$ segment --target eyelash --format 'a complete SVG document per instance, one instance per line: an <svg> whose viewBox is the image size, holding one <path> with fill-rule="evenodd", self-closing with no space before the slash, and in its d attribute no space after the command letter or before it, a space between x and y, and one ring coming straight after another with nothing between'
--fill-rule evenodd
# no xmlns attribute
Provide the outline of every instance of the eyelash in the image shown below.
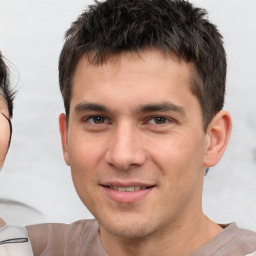
<svg viewBox="0 0 256 256"><path fill-rule="evenodd" d="M147 123L155 125L164 125L170 122L173 122L173 119L168 117L162 116L154 116L150 118L149 118L147 122ZM154 123L150 122L153 120ZM161 123L156 123L159 121Z"/></svg>
<svg viewBox="0 0 256 256"><path fill-rule="evenodd" d="M162 116L158 115L160 116L153 116L149 117L145 123L147 124L154 125L164 125L171 122L171 124L175 120L169 117ZM108 123L111 123L109 119L106 117L98 115L92 115L94 116L89 116L83 119L83 122L88 122L92 124L93 125L100 125ZM96 118L100 119L104 119L103 122L99 122L98 124ZM156 123L159 121L160 121L160 123ZM152 121L153 119L153 123Z"/></svg>
<svg viewBox="0 0 256 256"><path fill-rule="evenodd" d="M96 125L103 124L107 123L105 121L109 119L103 116L97 115L92 115L94 116L89 116L84 119L83 118L83 122L88 122L92 124L92 125ZM95 123L96 118L100 118L104 119L104 122L103 123L99 123L99 124L96 122ZM94 121L90 121L90 119L92 120Z"/></svg>

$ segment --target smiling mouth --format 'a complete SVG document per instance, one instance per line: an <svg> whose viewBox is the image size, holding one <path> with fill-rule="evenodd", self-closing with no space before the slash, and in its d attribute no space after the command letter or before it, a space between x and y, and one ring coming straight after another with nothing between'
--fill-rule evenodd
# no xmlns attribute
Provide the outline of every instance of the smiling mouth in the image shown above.
<svg viewBox="0 0 256 256"><path fill-rule="evenodd" d="M110 189L111 189L121 192L132 192L142 190L148 189L153 187L155 186L148 186L150 187L142 186L129 186L125 187L115 186L104 186L106 187Z"/></svg>
<svg viewBox="0 0 256 256"><path fill-rule="evenodd" d="M132 203L137 202L143 200L143 198L147 198L148 195L152 193L152 192L156 186L156 185L129 183L131 184L123 184L109 183L111 184L107 184L101 185L104 189L107 196L112 200L118 203Z"/></svg>

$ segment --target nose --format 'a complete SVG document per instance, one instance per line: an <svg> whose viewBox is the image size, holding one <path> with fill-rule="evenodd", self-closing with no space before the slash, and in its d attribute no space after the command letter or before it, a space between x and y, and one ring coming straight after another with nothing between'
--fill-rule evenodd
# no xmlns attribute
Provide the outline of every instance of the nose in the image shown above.
<svg viewBox="0 0 256 256"><path fill-rule="evenodd" d="M117 127L115 131L106 153L106 160L108 164L117 168L121 170L127 170L132 167L139 166L143 165L146 160L146 154L140 142L140 136L139 131L129 125L124 125Z"/></svg>

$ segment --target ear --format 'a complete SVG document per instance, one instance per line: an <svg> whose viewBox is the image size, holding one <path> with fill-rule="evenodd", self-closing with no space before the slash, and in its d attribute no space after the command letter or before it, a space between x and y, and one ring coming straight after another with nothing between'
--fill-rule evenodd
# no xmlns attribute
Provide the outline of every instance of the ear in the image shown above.
<svg viewBox="0 0 256 256"><path fill-rule="evenodd" d="M59 116L59 126L61 137L62 147L64 159L67 165L69 165L69 161L68 144L68 134L67 119L65 114L63 113L62 112Z"/></svg>
<svg viewBox="0 0 256 256"><path fill-rule="evenodd" d="M227 111L221 110L223 111L218 112L212 120L208 126L207 131L207 136L208 138L204 160L204 164L206 167L210 167L216 165L219 161L224 153L225 150L228 143L232 128L232 123L230 115Z"/></svg>

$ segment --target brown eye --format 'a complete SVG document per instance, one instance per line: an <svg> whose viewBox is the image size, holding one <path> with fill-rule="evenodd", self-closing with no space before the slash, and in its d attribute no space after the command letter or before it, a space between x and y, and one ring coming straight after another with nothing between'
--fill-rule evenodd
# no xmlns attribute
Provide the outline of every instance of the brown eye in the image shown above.
<svg viewBox="0 0 256 256"><path fill-rule="evenodd" d="M101 116L91 116L87 118L86 119L85 121L90 123L93 124L102 124L106 123L106 118Z"/></svg>
<svg viewBox="0 0 256 256"><path fill-rule="evenodd" d="M154 118L154 123L157 124L165 124L167 122L167 118L163 117L154 117L153 120Z"/></svg>
<svg viewBox="0 0 256 256"><path fill-rule="evenodd" d="M96 116L92 117L92 119L93 123L97 124L101 124L105 123L105 119L106 120L104 117L100 116Z"/></svg>

